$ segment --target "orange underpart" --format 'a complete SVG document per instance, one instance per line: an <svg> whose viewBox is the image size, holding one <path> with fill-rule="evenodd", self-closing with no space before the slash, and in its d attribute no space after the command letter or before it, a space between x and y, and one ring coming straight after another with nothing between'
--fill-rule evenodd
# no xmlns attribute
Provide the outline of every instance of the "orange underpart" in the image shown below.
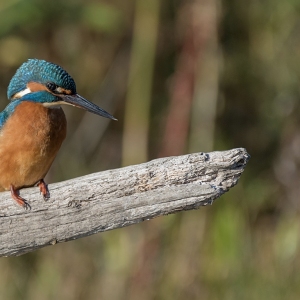
<svg viewBox="0 0 300 300"><path fill-rule="evenodd" d="M26 187L34 186L46 175L66 135L66 120L62 109L49 109L40 104L29 101L22 101L15 109L14 113L9 117L4 125L1 129L0 140L0 192L9 189L12 184L16 190Z"/></svg>

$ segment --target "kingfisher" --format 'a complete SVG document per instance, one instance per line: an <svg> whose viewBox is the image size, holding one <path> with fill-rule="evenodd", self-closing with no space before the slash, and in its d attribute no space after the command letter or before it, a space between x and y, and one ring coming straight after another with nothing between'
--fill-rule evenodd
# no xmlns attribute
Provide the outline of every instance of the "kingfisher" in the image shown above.
<svg viewBox="0 0 300 300"><path fill-rule="evenodd" d="M60 105L64 104L74 106L109 119L116 120L113 116L101 108L77 94L75 81L62 67L44 60L30 59L19 67L9 83L7 95L10 102L0 114L0 191L10 191L13 199L20 205L26 209L30 209L28 202L20 196L19 189L37 185L44 199L50 198L48 187L44 179L57 154L66 135L67 124L65 115Z"/></svg>

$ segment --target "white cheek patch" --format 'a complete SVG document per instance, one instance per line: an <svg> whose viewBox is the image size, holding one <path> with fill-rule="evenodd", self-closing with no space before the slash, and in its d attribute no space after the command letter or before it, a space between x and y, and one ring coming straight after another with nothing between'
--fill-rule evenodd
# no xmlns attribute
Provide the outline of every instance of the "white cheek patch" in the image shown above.
<svg viewBox="0 0 300 300"><path fill-rule="evenodd" d="M31 93L31 92L30 88L27 88L15 94L12 98L13 99L17 99L22 97L27 94Z"/></svg>

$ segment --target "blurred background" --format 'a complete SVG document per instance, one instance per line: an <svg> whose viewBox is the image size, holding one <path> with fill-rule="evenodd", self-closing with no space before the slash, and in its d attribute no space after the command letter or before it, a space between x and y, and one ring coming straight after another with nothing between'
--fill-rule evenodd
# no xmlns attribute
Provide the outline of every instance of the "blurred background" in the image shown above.
<svg viewBox="0 0 300 300"><path fill-rule="evenodd" d="M118 122L109 121L74 108L65 107L68 123L68 136L47 178L48 182L61 181L90 173L148 161L155 158L204 151L223 150L244 146L252 157L238 185L209 207L159 218L129 227L50 247L20 257L0 258L0 299L7 299L232 299L299 299L300 261L300 88L300 2L295 0L253 0L248 2L237 0L112 0L108 1L84 0L47 1L37 0L0 0L0 110L7 106L6 91L10 79L20 64L30 58L45 59L63 66L75 79L80 94L104 108L118 118Z"/></svg>

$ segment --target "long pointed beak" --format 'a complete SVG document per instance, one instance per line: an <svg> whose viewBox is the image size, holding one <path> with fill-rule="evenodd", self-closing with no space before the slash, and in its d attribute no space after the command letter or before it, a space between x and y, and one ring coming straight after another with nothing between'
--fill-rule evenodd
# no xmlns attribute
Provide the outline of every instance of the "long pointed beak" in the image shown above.
<svg viewBox="0 0 300 300"><path fill-rule="evenodd" d="M77 94L74 95L63 95L61 96L62 100L66 102L66 103L76 107L84 109L90 112L98 115L104 117L114 120L118 120L115 118L107 112L93 103L89 101Z"/></svg>

